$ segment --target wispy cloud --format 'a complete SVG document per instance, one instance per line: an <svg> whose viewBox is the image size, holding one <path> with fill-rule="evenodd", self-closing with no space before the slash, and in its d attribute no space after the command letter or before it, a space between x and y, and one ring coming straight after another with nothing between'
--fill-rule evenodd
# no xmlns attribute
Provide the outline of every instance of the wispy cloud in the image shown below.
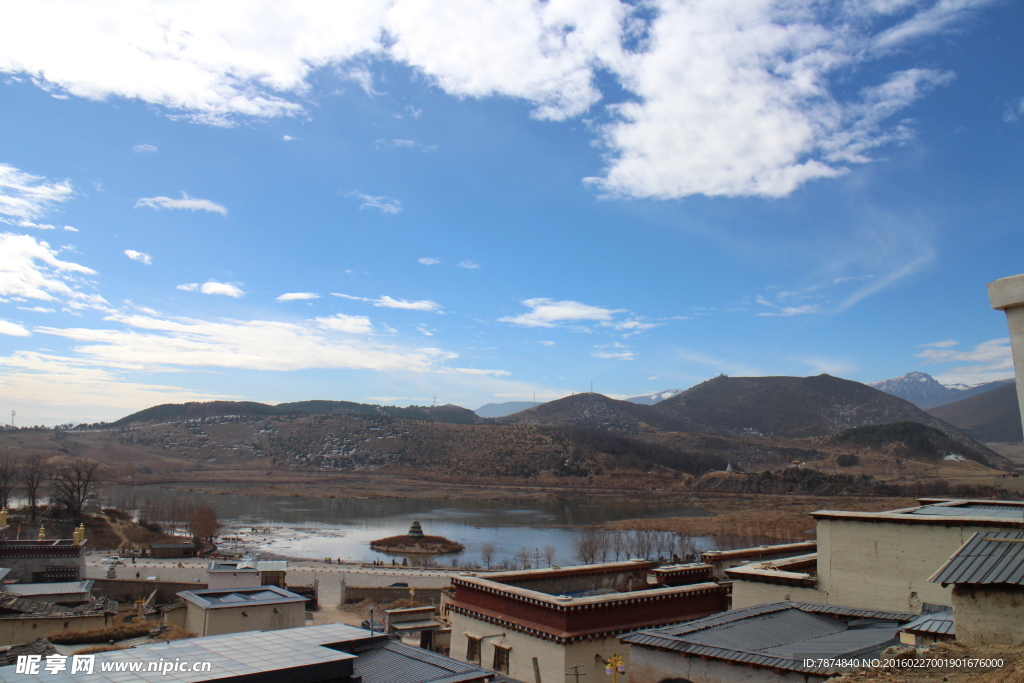
<svg viewBox="0 0 1024 683"><path fill-rule="evenodd" d="M464 260L457 264L457 267L467 269L481 269L482 266L472 261L468 260Z"/></svg>
<svg viewBox="0 0 1024 683"><path fill-rule="evenodd" d="M620 309L610 309L589 305L574 301L557 301L546 298L534 298L522 301L522 304L531 309L528 313L524 313L517 316L507 316L499 318L499 322L503 322L528 327L536 327L553 328L561 326L565 323L583 321L612 322L614 314L624 311Z"/></svg>
<svg viewBox="0 0 1024 683"><path fill-rule="evenodd" d="M425 311L432 312L441 310L442 306L433 301L427 300L411 301L404 299L397 299L384 295L376 299L355 296L333 292L331 296L370 303L376 307Z"/></svg>
<svg viewBox="0 0 1024 683"><path fill-rule="evenodd" d="M772 311L762 312L755 314L762 317L767 316L794 317L792 316L812 314L821 312L821 308L816 305L807 304L799 306L780 306L772 303L762 296L756 298L757 303L773 309Z"/></svg>
<svg viewBox="0 0 1024 683"><path fill-rule="evenodd" d="M342 314L337 314L330 317L320 317L315 319L315 322L324 329L353 334L370 334L374 332L372 323L368 317L362 316L353 316Z"/></svg>
<svg viewBox="0 0 1024 683"><path fill-rule="evenodd" d="M418 259L418 262L423 265L428 265L426 266L440 264L441 260L431 257L423 257Z"/></svg>
<svg viewBox="0 0 1024 683"><path fill-rule="evenodd" d="M971 385L1014 377L1014 370L1010 338L999 338L980 343L968 350L960 350L956 348L960 344L951 340L928 343L920 346L924 349L914 355L928 365L960 364L954 367L944 369L934 374L939 381L945 384L964 384Z"/></svg>
<svg viewBox="0 0 1024 683"><path fill-rule="evenodd" d="M283 302L299 300L311 300L320 298L320 295L312 292L297 292L293 293L286 293L276 297L277 301Z"/></svg>
<svg viewBox="0 0 1024 683"><path fill-rule="evenodd" d="M26 337L31 336L31 333L26 328L19 324L1 319L0 320L0 334L9 336Z"/></svg>
<svg viewBox="0 0 1024 683"><path fill-rule="evenodd" d="M618 343L614 343L609 345L600 345L593 347L597 350L591 352L591 356L601 359L626 360L635 360L635 352L629 349L625 345Z"/></svg>
<svg viewBox="0 0 1024 683"><path fill-rule="evenodd" d="M129 259L143 263L147 265L152 265L152 258L149 254L129 249L123 252Z"/></svg>
<svg viewBox="0 0 1024 683"><path fill-rule="evenodd" d="M198 291L204 294L211 295L222 295L234 298L240 298L244 296L244 291L234 284L219 282L214 280L210 280L200 285L199 283L188 283L175 286L177 289L185 291Z"/></svg>
<svg viewBox="0 0 1024 683"><path fill-rule="evenodd" d="M146 143L138 144L133 146L133 152L138 153L154 153L158 152L158 148L154 145Z"/></svg>
<svg viewBox="0 0 1024 683"><path fill-rule="evenodd" d="M364 209L369 208L376 209L385 214L396 214L402 211L402 207L400 201L386 196L374 196L361 193L357 191L347 192L347 196L355 197L363 201L359 208Z"/></svg>
<svg viewBox="0 0 1024 683"><path fill-rule="evenodd" d="M28 235L1 233L0 238L0 295L47 301L63 301L68 306L104 309L109 305L100 295L83 291L92 284L84 277L94 275L96 271L83 265L61 260L49 245Z"/></svg>
<svg viewBox="0 0 1024 683"><path fill-rule="evenodd" d="M286 142L297 141L301 140L300 139L286 134L282 136L282 140Z"/></svg>
<svg viewBox="0 0 1024 683"><path fill-rule="evenodd" d="M52 230L53 226L33 223L32 220L41 217L57 205L67 201L74 195L73 187L68 180L52 182L41 176L32 175L7 164L0 163L0 222Z"/></svg>
<svg viewBox="0 0 1024 683"><path fill-rule="evenodd" d="M216 213L226 216L228 212L225 206L211 200L190 197L183 191L180 200L162 196L147 198L140 198L135 204L135 208L147 207L159 210L164 209L172 209L196 211L204 211Z"/></svg>

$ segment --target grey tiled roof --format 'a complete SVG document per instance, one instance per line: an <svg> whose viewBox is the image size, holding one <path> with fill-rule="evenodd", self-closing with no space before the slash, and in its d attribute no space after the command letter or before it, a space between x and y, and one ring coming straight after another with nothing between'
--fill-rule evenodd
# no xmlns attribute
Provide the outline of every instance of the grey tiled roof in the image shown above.
<svg viewBox="0 0 1024 683"><path fill-rule="evenodd" d="M57 653L55 646L48 640L43 637L25 645L14 645L0 653L0 667L12 665L16 664L18 656L39 655L45 658L46 656Z"/></svg>
<svg viewBox="0 0 1024 683"><path fill-rule="evenodd" d="M463 681L481 681L489 673L477 667L419 648L414 647L395 641L389 641L379 647L359 653L354 665L354 673L362 675L363 683L455 683Z"/></svg>
<svg viewBox="0 0 1024 683"><path fill-rule="evenodd" d="M955 630L953 613L951 610L937 613L925 614L904 626L901 630L913 633L922 633L944 635L955 635Z"/></svg>
<svg viewBox="0 0 1024 683"><path fill-rule="evenodd" d="M44 670L38 675L17 674L14 666L0 667L0 680L21 683L70 683L84 681L123 683L145 681L168 683L192 683L236 677L265 680L268 675L282 681L314 680L307 676L316 672L320 679L332 667L342 667L345 660L351 660L356 673L362 673L364 683L455 683L488 679L493 673L434 653L401 644L381 634L342 624L323 625L262 632L246 632L149 644L129 649L95 654L94 674L72 676L66 671L50 674ZM211 662L211 669L208 673L186 671L154 672L102 672L103 663L141 662L145 665L159 661Z"/></svg>
<svg viewBox="0 0 1024 683"><path fill-rule="evenodd" d="M993 532L976 532L929 580L944 586L952 584L975 584L986 585L995 584L1024 585L1024 532Z"/></svg>
<svg viewBox="0 0 1024 683"><path fill-rule="evenodd" d="M799 602L781 602L739 609L669 627L636 632L623 638L623 642L739 663L803 672L826 673L833 670L805 666L803 660L807 658L849 658L879 651L897 642L899 626L913 619L912 614L848 608Z"/></svg>

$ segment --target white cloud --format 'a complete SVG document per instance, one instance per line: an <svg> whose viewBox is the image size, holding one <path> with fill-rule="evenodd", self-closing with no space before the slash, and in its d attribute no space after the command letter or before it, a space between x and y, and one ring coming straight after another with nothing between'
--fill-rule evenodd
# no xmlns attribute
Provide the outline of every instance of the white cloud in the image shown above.
<svg viewBox="0 0 1024 683"><path fill-rule="evenodd" d="M105 308L107 303L101 296L81 291L89 283L82 276L97 274L93 269L74 263L60 260L55 252L47 243L26 235L2 233L0 237L0 295L47 301L63 300L68 306Z"/></svg>
<svg viewBox="0 0 1024 683"><path fill-rule="evenodd" d="M41 306L28 307L24 306L19 306L18 309L27 311L31 312L44 313L52 313L56 312L55 309Z"/></svg>
<svg viewBox="0 0 1024 683"><path fill-rule="evenodd" d="M0 163L0 222L44 229L51 229L55 226L37 224L30 222L48 212L56 205L67 201L75 193L70 181L49 182L45 178L27 173L7 164Z"/></svg>
<svg viewBox="0 0 1024 683"><path fill-rule="evenodd" d="M467 269L479 269L483 267L478 264L474 263L473 261L468 260L464 260L457 264L457 267Z"/></svg>
<svg viewBox="0 0 1024 683"><path fill-rule="evenodd" d="M919 348L933 348L942 349L957 346L959 342L952 340L943 340L945 341L940 341L923 344L919 345L918 349Z"/></svg>
<svg viewBox="0 0 1024 683"><path fill-rule="evenodd" d="M928 365L942 365L955 363L961 364L934 374L937 380L945 384L964 384L971 385L1014 377L1014 370L1010 338L999 338L977 344L972 349L965 351L958 350L956 342L944 341L923 345L923 350L914 355Z"/></svg>
<svg viewBox="0 0 1024 683"><path fill-rule="evenodd" d="M619 343L614 343L609 345L601 345L593 347L598 350L591 352L591 356L602 359L619 360L635 360L635 353L623 344Z"/></svg>
<svg viewBox="0 0 1024 683"><path fill-rule="evenodd" d="M104 364L31 352L19 352L0 359L0 389L4 395L17 399L19 413L43 414L58 411L50 421L54 423L81 420L113 419L149 406L171 402L222 400L237 400L243 397L197 391L174 386L141 383L125 379L118 371L125 366L120 363ZM60 387L60 391L53 391L54 387Z"/></svg>
<svg viewBox="0 0 1024 683"><path fill-rule="evenodd" d="M286 134L282 136L282 140L286 142L294 141L298 141L300 139Z"/></svg>
<svg viewBox="0 0 1024 683"><path fill-rule="evenodd" d="M299 292L295 293L286 293L276 297L276 301L284 302L298 300L311 300L320 298L320 295L312 292Z"/></svg>
<svg viewBox="0 0 1024 683"><path fill-rule="evenodd" d="M403 299L395 299L386 295L373 299L336 293L332 293L332 296L370 303L376 307L411 310L428 311L439 311L443 308L435 302L429 300L411 301Z"/></svg>
<svg viewBox="0 0 1024 683"><path fill-rule="evenodd" d="M605 192L642 197L678 197L693 194L782 196L812 179L834 177L867 159L866 151L906 136L906 124L885 122L942 78L910 67L878 88L847 92L850 73L877 68L878 59L923 38L964 24L973 12L994 0L943 0L936 2L864 0L837 5L809 0L749 0L740 4L715 0L660 0L652 4L611 0L483 3L470 0L370 0L339 5L295 2L244 4L182 0L171 5L153 0L101 4L57 0L8 4L0 22L0 71L30 78L56 96L137 99L199 122L226 125L241 116L272 117L302 115L314 71L330 69L376 96L372 66L383 59L399 63L455 97L510 97L530 104L536 117L560 121L592 111L605 97L598 85L606 81L622 103L603 106L612 121L598 131L608 153L608 167L593 182Z"/></svg>
<svg viewBox="0 0 1024 683"><path fill-rule="evenodd" d="M352 334L373 334L373 327L369 318L364 316L353 316L342 314L337 314L331 317L315 319L319 326L325 329Z"/></svg>
<svg viewBox="0 0 1024 683"><path fill-rule="evenodd" d="M204 294L211 295L222 295L236 298L240 298L244 296L244 292L237 286L233 284L219 282L214 280L210 280L200 285L199 283L188 283L175 286L180 290L193 292L198 291Z"/></svg>
<svg viewBox="0 0 1024 683"><path fill-rule="evenodd" d="M418 259L418 262L423 265L434 265L442 263L439 259L431 257L423 257Z"/></svg>
<svg viewBox="0 0 1024 683"><path fill-rule="evenodd" d="M177 209L195 211L199 210L217 213L226 216L228 212L225 206L211 200L190 197L183 191L181 199L173 199L162 196L147 198L140 198L135 204L135 208L146 207L157 209Z"/></svg>
<svg viewBox="0 0 1024 683"><path fill-rule="evenodd" d="M78 230L71 226L58 226L50 224L43 224L25 220L21 220L16 222L8 221L4 221L0 218L0 222L6 222L25 228L32 228L44 230L52 230L61 229L70 232L78 232Z"/></svg>
<svg viewBox="0 0 1024 683"><path fill-rule="evenodd" d="M542 340L537 342L539 343L537 344L550 347L555 345L555 341L546 340Z"/></svg>
<svg viewBox="0 0 1024 683"><path fill-rule="evenodd" d="M349 196L353 196L364 201L359 207L360 209L371 208L376 209L385 214L396 214L402 211L401 203L397 199L393 199L385 196L373 196L353 191L346 194Z"/></svg>
<svg viewBox="0 0 1024 683"><path fill-rule="evenodd" d="M521 302L532 311L516 316L507 316L499 318L499 322L504 322L527 327L540 327L551 328L558 327L567 322L588 321L611 322L614 314L623 311L592 306L573 301L557 301L545 298L533 298Z"/></svg>
<svg viewBox="0 0 1024 683"><path fill-rule="evenodd" d="M416 325L415 329L425 336L434 336L434 332L429 329L427 325L421 323Z"/></svg>
<svg viewBox="0 0 1024 683"><path fill-rule="evenodd" d="M23 337L31 336L31 334L26 328L19 324L12 322L0 319L0 334L5 335Z"/></svg>
<svg viewBox="0 0 1024 683"><path fill-rule="evenodd" d="M240 298L244 296L244 292L236 285L211 280L199 286L199 291L204 294L211 295L222 295L236 298Z"/></svg>
<svg viewBox="0 0 1024 683"><path fill-rule="evenodd" d="M152 257L148 254L128 249L123 252L126 256L132 260L140 262L148 265L152 264Z"/></svg>
<svg viewBox="0 0 1024 683"><path fill-rule="evenodd" d="M799 315L815 314L822 312L821 306L811 304L807 304L799 306L780 306L772 303L762 296L756 298L757 303L772 308L772 311L755 314L760 317L791 317Z"/></svg>
<svg viewBox="0 0 1024 683"><path fill-rule="evenodd" d="M93 361L152 371L165 371L185 367L211 367L282 371L324 368L365 369L385 371L399 370L421 372L440 370L442 362L455 358L456 354L433 348L407 348L379 343L367 336L369 321L358 316L337 316L296 323L256 320L247 321L223 319L215 322L186 318L165 318L117 313L106 317L118 328L102 329L39 327L36 332L67 338L79 343L74 352ZM335 333L360 336L339 336Z"/></svg>
<svg viewBox="0 0 1024 683"><path fill-rule="evenodd" d="M154 145L146 143L138 144L133 146L133 152L138 153L153 153L158 152L158 148Z"/></svg>

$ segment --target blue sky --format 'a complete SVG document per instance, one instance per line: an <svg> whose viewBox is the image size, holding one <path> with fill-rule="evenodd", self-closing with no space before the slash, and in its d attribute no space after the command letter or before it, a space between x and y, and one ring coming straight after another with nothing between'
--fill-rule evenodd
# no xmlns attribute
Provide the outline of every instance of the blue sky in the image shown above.
<svg viewBox="0 0 1024 683"><path fill-rule="evenodd" d="M3 9L0 36L0 388L19 425L108 420L159 403L223 398L278 402L318 398L405 404L548 400L590 388L617 398L691 385L716 375L836 375L868 383L922 369L948 383L974 383L1012 376L1005 319L988 305L985 283L1024 271L1022 4L981 0L719 1L380 2L160 3L156 2L25 2Z"/></svg>

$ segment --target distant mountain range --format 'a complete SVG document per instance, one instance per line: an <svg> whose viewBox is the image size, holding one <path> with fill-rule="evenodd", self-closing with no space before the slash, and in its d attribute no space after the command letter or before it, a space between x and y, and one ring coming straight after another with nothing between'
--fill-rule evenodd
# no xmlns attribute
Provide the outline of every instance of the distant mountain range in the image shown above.
<svg viewBox="0 0 1024 683"><path fill-rule="evenodd" d="M737 436L799 438L830 436L852 428L906 422L916 422L935 429L957 444L968 456L981 461L997 461L1002 459L981 443L952 426L906 401L863 384L824 374L812 377L717 377L653 405L645 405L611 399L600 394L584 393L549 402L496 420L501 423L595 428L632 436L648 436L664 432L681 432Z"/></svg>
<svg viewBox="0 0 1024 683"><path fill-rule="evenodd" d="M536 402L520 401L511 401L502 403L489 403L482 406L474 411L478 416L486 418L497 418L516 413L541 404Z"/></svg>
<svg viewBox="0 0 1024 683"><path fill-rule="evenodd" d="M928 413L951 424L979 441L986 442L1021 443L1024 439L1015 382L999 386L992 390L951 403L929 409Z"/></svg>
<svg viewBox="0 0 1024 683"><path fill-rule="evenodd" d="M675 396L683 392L685 390L677 389L673 389L627 398L626 400L630 402L648 405L652 405Z"/></svg>
<svg viewBox="0 0 1024 683"><path fill-rule="evenodd" d="M524 401L512 401L501 403L489 403L473 411L481 417L490 418L499 418L514 414L532 407L542 405L541 403ZM639 404L652 405L661 401L676 396L684 390L673 389L627 398L626 401Z"/></svg>
<svg viewBox="0 0 1024 683"><path fill-rule="evenodd" d="M459 476L578 478L627 471L647 473L669 471L697 476L730 463L745 468L763 468L787 462L826 460L853 447L870 449L895 457L932 460L950 452L1002 468L1009 463L977 440L941 418L945 416L979 438L1003 440L1004 435L985 422L994 410L988 402L953 413L927 413L905 400L863 384L826 375L810 377L717 377L652 404L613 399L596 393L583 393L528 407L510 415L490 419L456 405L399 407L324 400L277 404L223 401L159 405L133 414L106 426L88 425L67 435L38 435L39 443L7 445L64 452L72 447L87 457L142 464L156 472L197 466L357 472L388 469ZM993 391L973 398L1007 402L1011 395ZM1000 403L1000 415L1013 411Z"/></svg>
<svg viewBox="0 0 1024 683"><path fill-rule="evenodd" d="M1012 378L972 386L966 385L943 385L926 373L914 371L900 377L872 383L868 385L886 393L905 399L922 409L928 409L984 393L1013 382Z"/></svg>
<svg viewBox="0 0 1024 683"><path fill-rule="evenodd" d="M254 402L239 402L229 401L193 402L181 404L162 404L132 414L107 425L114 427L126 426L140 423L171 422L221 416L246 415L280 416L289 415L353 415L384 416L461 424L474 424L484 422L475 412L455 405L394 407L343 401L312 400L273 405Z"/></svg>

